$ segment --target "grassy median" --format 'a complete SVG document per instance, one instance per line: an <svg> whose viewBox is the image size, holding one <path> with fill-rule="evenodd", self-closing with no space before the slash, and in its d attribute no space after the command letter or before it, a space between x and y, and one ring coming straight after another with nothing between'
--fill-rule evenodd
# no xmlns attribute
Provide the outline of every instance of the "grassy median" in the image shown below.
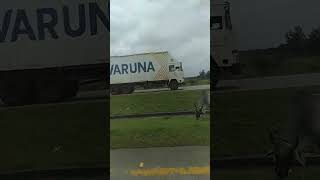
<svg viewBox="0 0 320 180"><path fill-rule="evenodd" d="M213 117L211 125L211 130L213 138L213 152L214 156L218 157L220 156L245 155L266 153L271 147L269 140L269 131L272 127L281 128L279 129L285 128L288 118L288 107L290 99L299 88L288 88L284 89L260 90L253 91L231 92L220 94L215 94L213 97ZM309 87L310 91L320 92L318 87Z"/></svg>
<svg viewBox="0 0 320 180"><path fill-rule="evenodd" d="M240 61L245 67L243 68L242 75L243 78L254 77L268 76L289 75L309 73L318 73L320 69L320 63L319 65L320 56L313 56L309 55L292 57L288 57L287 55L279 53L270 53L266 54L266 53L244 52L245 53L240 53Z"/></svg>
<svg viewBox="0 0 320 180"><path fill-rule="evenodd" d="M110 141L112 149L119 148L131 148L150 147L173 146L180 146L203 145L210 145L210 131L209 118L207 117L199 121L195 120L195 116L177 116L175 117L165 117L143 118L137 119L115 120L111 120L110 133L111 136Z"/></svg>
<svg viewBox="0 0 320 180"><path fill-rule="evenodd" d="M106 161L107 155L106 135L108 134L107 129L107 117L106 113L107 109L106 101L91 101L93 102L70 103L50 105L38 105L22 107L4 108L0 108L0 140L1 144L0 153L0 171L5 170L37 168L52 168L69 165L79 165L89 163L94 163Z"/></svg>
<svg viewBox="0 0 320 180"><path fill-rule="evenodd" d="M194 110L194 103L197 102L201 95L201 91L197 90L193 91L181 91L177 90L179 91L174 91L156 92L126 95L116 96L111 96L111 115L135 114L139 113L162 112L168 112L183 111L187 111Z"/></svg>

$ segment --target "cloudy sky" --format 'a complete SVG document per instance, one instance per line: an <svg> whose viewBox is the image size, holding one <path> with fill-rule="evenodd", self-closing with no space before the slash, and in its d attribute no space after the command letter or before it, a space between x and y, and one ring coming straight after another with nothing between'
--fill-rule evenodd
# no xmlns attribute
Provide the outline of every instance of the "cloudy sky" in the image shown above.
<svg viewBox="0 0 320 180"><path fill-rule="evenodd" d="M285 33L296 25L300 25L303 27L307 34L314 28L320 26L320 0L229 0L231 3L231 11L233 23L237 31L239 42L239 49L245 49L268 48L277 46L281 43L285 43Z"/></svg>
<svg viewBox="0 0 320 180"><path fill-rule="evenodd" d="M201 69L210 70L210 31L209 27L210 17L210 0L122 0L110 0L110 24L111 30L110 34L111 56L132 54L156 51L169 51L173 57L183 62L185 76L191 76L198 75Z"/></svg>

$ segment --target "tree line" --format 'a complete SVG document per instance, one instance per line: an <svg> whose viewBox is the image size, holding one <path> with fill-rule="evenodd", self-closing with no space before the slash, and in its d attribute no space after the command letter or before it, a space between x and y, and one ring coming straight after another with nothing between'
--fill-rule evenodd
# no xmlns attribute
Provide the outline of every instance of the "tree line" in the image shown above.
<svg viewBox="0 0 320 180"><path fill-rule="evenodd" d="M197 78L202 79L210 79L210 70L206 72L207 71L204 70L200 71L198 76L197 77Z"/></svg>
<svg viewBox="0 0 320 180"><path fill-rule="evenodd" d="M313 28L311 32L308 34L306 34L301 26L295 26L294 28L289 31L285 34L286 44L282 44L277 48L284 50L290 51L291 53L298 54L308 54L319 55L320 53L320 27L316 28Z"/></svg>

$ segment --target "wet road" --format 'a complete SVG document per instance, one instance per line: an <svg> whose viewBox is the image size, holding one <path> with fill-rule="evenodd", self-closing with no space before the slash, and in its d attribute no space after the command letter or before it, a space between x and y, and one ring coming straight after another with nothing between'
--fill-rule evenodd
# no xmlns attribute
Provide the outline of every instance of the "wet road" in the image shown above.
<svg viewBox="0 0 320 180"><path fill-rule="evenodd" d="M111 170L110 168L111 180L126 180L145 179L147 180L152 179L156 180L160 179L165 180L169 179L182 180L205 180L210 179L210 148L202 146L187 146L185 147L172 147L150 148L127 149L111 150L110 157L110 162Z"/></svg>

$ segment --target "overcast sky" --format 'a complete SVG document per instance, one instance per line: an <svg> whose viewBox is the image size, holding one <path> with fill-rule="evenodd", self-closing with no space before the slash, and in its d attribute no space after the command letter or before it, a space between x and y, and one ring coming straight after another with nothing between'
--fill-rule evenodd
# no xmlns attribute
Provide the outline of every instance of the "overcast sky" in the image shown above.
<svg viewBox="0 0 320 180"><path fill-rule="evenodd" d="M198 75L201 69L210 70L210 31L209 27L210 17L210 0L119 0L110 0L110 22L111 30L110 34L111 56L132 54L156 51L169 51L175 59L183 62L184 69L186 77L191 76Z"/></svg>
<svg viewBox="0 0 320 180"><path fill-rule="evenodd" d="M232 20L235 27L236 28L239 41L239 49L251 49L275 47L285 42L285 33L296 25L301 25L305 30L307 34L314 28L320 26L320 0L229 0L231 3L231 8Z"/></svg>
<svg viewBox="0 0 320 180"><path fill-rule="evenodd" d="M187 76L197 75L201 69L209 70L209 45L210 41L209 22L209 0L111 0L111 55L121 55L154 51L170 51L174 57L182 61L185 67L185 72ZM237 32L239 49L243 50L248 49L256 49L276 47L281 43L285 42L284 34L296 25L301 25L307 34L314 28L320 26L320 0L229 0L231 3L231 13L233 24Z"/></svg>

